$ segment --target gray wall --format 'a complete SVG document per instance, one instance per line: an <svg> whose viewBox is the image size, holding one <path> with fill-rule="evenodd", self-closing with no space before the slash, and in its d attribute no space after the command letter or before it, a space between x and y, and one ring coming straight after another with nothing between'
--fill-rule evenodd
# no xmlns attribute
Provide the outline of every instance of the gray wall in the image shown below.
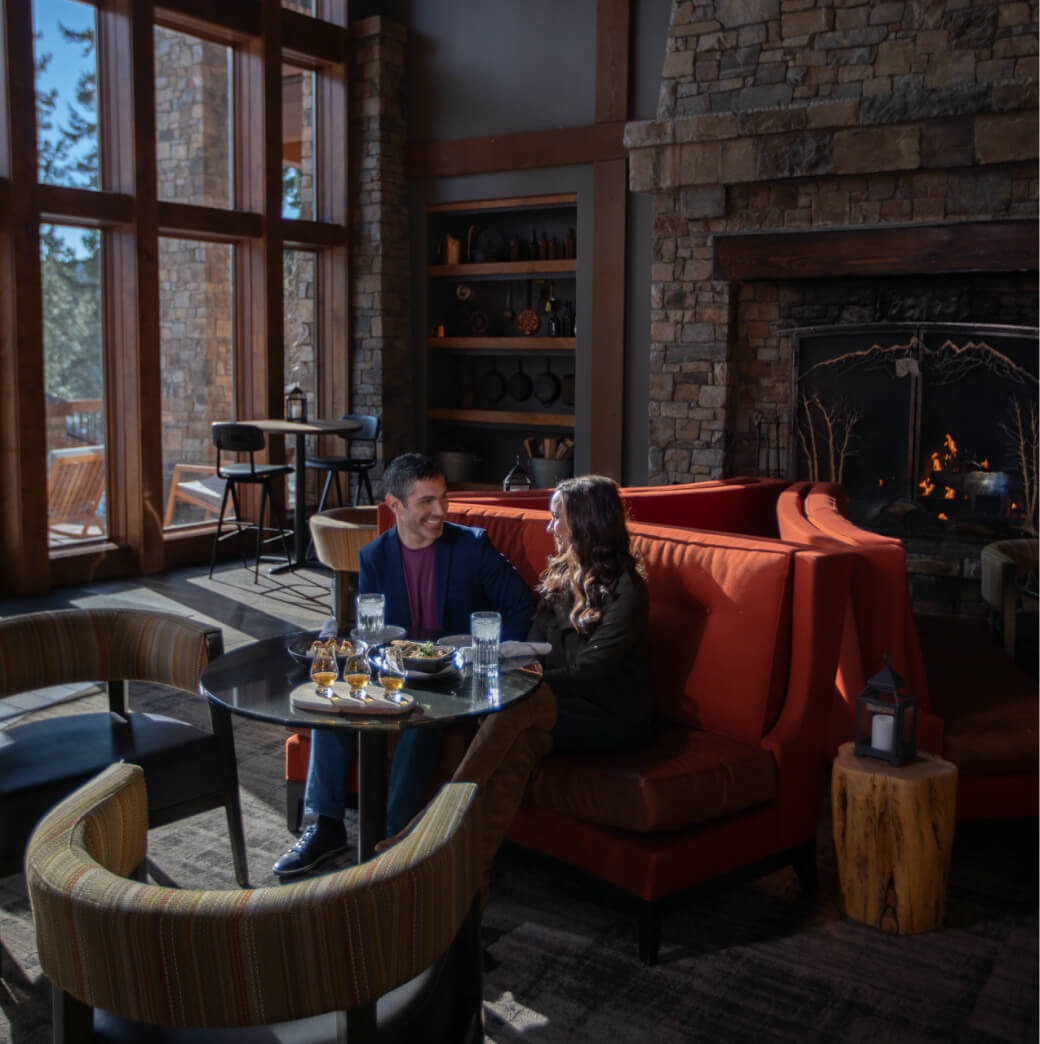
<svg viewBox="0 0 1040 1044"><path fill-rule="evenodd" d="M595 54L596 0L531 0L521 3L511 0L394 0L370 3L353 6L356 18L379 12L409 26L408 59L409 138L412 142L440 141L592 124L595 116ZM413 259L413 320L417 389L425 389L425 315L426 207L435 202L576 191L579 195L578 244L591 242L592 169L592 165L412 182L410 189ZM650 319L650 281L653 212L650 196L628 196L628 251L626 261L625 387L623 479L628 484L643 484L647 477ZM629 119L655 118L672 0L632 0ZM579 437L588 424L590 390L587 352L579 343L576 394L576 426ZM589 264L592 252L579 250L578 295L578 331L589 331L592 306ZM576 463L579 470L587 466L587 442Z"/></svg>

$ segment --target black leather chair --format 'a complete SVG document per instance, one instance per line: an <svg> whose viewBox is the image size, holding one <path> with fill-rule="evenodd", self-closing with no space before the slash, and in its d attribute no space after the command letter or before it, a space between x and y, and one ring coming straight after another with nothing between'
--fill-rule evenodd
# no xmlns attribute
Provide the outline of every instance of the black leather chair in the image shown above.
<svg viewBox="0 0 1040 1044"><path fill-rule="evenodd" d="M291 465L255 464L255 452L264 448L265 436L261 429L253 425L230 422L218 422L211 425L213 441L217 449L217 477L226 480L212 548L209 576L212 578L219 542L255 528L257 536L254 582L257 582L263 547L281 538L287 561L291 565L291 557L283 517L275 517L279 528L264 530L265 509L270 502L272 516L280 516L278 501L273 495L273 479L293 472ZM236 487L241 484L259 484L262 490L258 523L243 523ZM229 496L234 508L236 531L222 535L224 516ZM223 463L222 453L249 453L248 462ZM242 547L243 565L248 566L244 547ZM269 531L276 535L265 538L264 533Z"/></svg>
<svg viewBox="0 0 1040 1044"><path fill-rule="evenodd" d="M146 682L198 696L199 677L205 665L224 651L221 629L173 614L124 609L77 609L24 614L0 620L0 699L52 685L76 683L108 683L108 710L61 714L0 730L0 876L21 871L25 846L37 821L60 800L111 763L127 759L143 767L148 785L148 822L157 827L212 808L225 807L237 880L244 888L248 885L245 847L233 739L219 717L210 715L212 730L166 714L129 709L126 681Z"/></svg>
<svg viewBox="0 0 1040 1044"><path fill-rule="evenodd" d="M370 505L374 500L368 473L376 463L376 443L380 429L380 417L365 415L345 414L340 419L358 421L361 426L358 430L340 435L347 443L346 456L323 456L307 457L305 462L308 469L328 471L317 511L323 511L333 482L335 482L339 506L347 506L338 477L342 472L347 474L348 488L347 493L349 498L350 475L357 475L357 484L353 503L356 507L360 502L361 491L363 485ZM354 454L354 442L371 443L372 453L370 457L359 457Z"/></svg>

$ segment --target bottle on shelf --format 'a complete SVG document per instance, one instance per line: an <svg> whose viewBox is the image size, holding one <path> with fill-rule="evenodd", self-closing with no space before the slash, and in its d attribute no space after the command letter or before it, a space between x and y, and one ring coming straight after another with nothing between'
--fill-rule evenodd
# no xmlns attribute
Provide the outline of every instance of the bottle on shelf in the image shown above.
<svg viewBox="0 0 1040 1044"><path fill-rule="evenodd" d="M514 490L529 490L533 486L531 478L527 475L520 463L520 457L517 455L515 464L503 480L502 489L507 492Z"/></svg>
<svg viewBox="0 0 1040 1044"><path fill-rule="evenodd" d="M576 242L575 231L573 228L569 228L563 244L563 257L567 259L572 259L576 258Z"/></svg>

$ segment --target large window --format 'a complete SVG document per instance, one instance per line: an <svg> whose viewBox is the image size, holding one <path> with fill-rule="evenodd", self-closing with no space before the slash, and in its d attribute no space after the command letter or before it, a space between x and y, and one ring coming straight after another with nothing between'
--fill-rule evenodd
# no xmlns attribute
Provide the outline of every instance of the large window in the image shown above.
<svg viewBox="0 0 1040 1044"><path fill-rule="evenodd" d="M211 422L234 420L234 360L232 319L232 248L226 245L179 239L162 238L159 255L160 287L159 305L162 385L162 412L164 495L164 524L168 527L212 520L218 512L224 483L215 476L215 452L210 433Z"/></svg>
<svg viewBox="0 0 1040 1044"><path fill-rule="evenodd" d="M314 150L314 124L315 76L313 72L288 66L283 67L282 87L283 91L283 182L282 213L284 217L310 220L314 218L315 173Z"/></svg>
<svg viewBox="0 0 1040 1044"><path fill-rule="evenodd" d="M318 405L347 401L349 323L340 320L347 295L347 30L315 16L315 10L345 18L345 3L292 2L274 19L265 16L266 0L200 6L193 0L164 0L163 5L105 5L87 0L5 0L2 10L6 62L0 140L0 277L8 304L0 313L0 412L3 556L0 589L27 590L123 572L160 569L171 562L207 559L213 522L210 423L223 418L281 416L284 385L295 376ZM134 22L142 10L156 19L145 26ZM11 104L34 96L36 105ZM264 38L271 25L281 38Z"/></svg>
<svg viewBox="0 0 1040 1044"><path fill-rule="evenodd" d="M45 224L40 231L43 316L48 515L48 536L51 546L63 546L80 541L94 541L105 536L105 427L99 232Z"/></svg>
<svg viewBox="0 0 1040 1044"><path fill-rule="evenodd" d="M159 199L189 204L222 207L232 207L232 149L231 53L229 48L183 33L156 26L154 33L155 64L156 162Z"/></svg>
<svg viewBox="0 0 1040 1044"><path fill-rule="evenodd" d="M36 99L38 170L39 182L70 187L98 188L100 184L97 109L96 13L94 7L78 0L38 0L34 5L34 52Z"/></svg>

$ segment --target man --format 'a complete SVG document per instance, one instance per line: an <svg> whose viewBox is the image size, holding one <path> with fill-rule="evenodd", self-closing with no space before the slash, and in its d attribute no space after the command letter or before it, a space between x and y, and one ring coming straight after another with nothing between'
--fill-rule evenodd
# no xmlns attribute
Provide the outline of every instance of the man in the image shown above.
<svg viewBox="0 0 1040 1044"><path fill-rule="evenodd" d="M513 566L493 547L484 530L446 523L447 486L438 465L422 454L410 453L396 458L384 472L385 500L395 517L396 525L360 551L358 592L385 594L387 623L404 627L409 636L420 640L450 633L469 633L469 613L489 609L503 613L502 640L525 640L534 610L531 593ZM313 730L303 810L312 819L295 845L274 864L273 872L285 879L304 874L347 847L344 823L346 771L352 755L353 735L347 730ZM392 760L387 808L387 832L390 837L402 830L422 807L441 753L440 729L404 729Z"/></svg>

